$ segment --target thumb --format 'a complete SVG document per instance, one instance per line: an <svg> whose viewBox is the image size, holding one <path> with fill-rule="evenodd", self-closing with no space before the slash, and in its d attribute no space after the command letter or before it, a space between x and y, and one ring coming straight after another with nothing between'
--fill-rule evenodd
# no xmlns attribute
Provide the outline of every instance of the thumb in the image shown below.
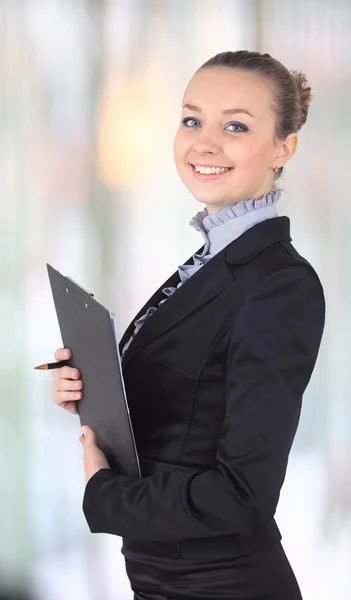
<svg viewBox="0 0 351 600"><path fill-rule="evenodd" d="M96 445L96 437L94 431L88 426L84 425L81 429L84 437L84 445Z"/></svg>

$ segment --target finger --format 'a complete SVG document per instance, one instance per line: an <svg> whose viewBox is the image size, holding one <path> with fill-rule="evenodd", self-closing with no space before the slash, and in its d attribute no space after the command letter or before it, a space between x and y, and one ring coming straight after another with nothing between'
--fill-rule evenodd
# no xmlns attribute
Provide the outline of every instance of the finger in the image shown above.
<svg viewBox="0 0 351 600"><path fill-rule="evenodd" d="M83 388L83 384L82 380L77 380L63 379L61 378L55 382L56 384L56 390L59 391L81 391Z"/></svg>
<svg viewBox="0 0 351 600"><path fill-rule="evenodd" d="M96 436L94 432L89 426L85 425L82 428L82 432L85 438L85 439L87 446L94 445L96 445Z"/></svg>
<svg viewBox="0 0 351 600"><path fill-rule="evenodd" d="M72 414L79 414L75 401L67 401L61 400L58 398L56 393L52 395L52 399L53 401L58 407L63 408Z"/></svg>
<svg viewBox="0 0 351 600"><path fill-rule="evenodd" d="M59 361L71 358L71 356L72 354L70 349L66 348L61 348L57 349L54 355L56 360Z"/></svg>
<svg viewBox="0 0 351 600"><path fill-rule="evenodd" d="M51 373L52 373L51 377L52 381L55 381L57 391L58 390L71 390L82 389L83 385L82 379L76 378L77 373L75 372L73 377L69 377L73 374L71 367L61 367L61 369L52 369ZM67 374L65 378L62 374L62 372ZM80 378L80 374L77 368L74 370L78 372ZM65 369L65 371L62 370Z"/></svg>
<svg viewBox="0 0 351 600"><path fill-rule="evenodd" d="M92 430L88 425L84 425L81 427L82 433L84 436L88 436L92 431Z"/></svg>
<svg viewBox="0 0 351 600"><path fill-rule="evenodd" d="M57 403L62 406L63 404L67 402L78 401L82 399L82 393L80 392L60 391L56 392Z"/></svg>
<svg viewBox="0 0 351 600"><path fill-rule="evenodd" d="M58 378L63 379L73 379L78 380L80 377L80 372L78 369L67 366L65 366L58 369L53 369L58 372L59 372L60 377Z"/></svg>
<svg viewBox="0 0 351 600"><path fill-rule="evenodd" d="M57 390L55 386L57 382L52 382L51 385L52 392L51 394L53 402L59 406L65 406L67 402L70 402L82 399L82 392L78 391L77 392Z"/></svg>

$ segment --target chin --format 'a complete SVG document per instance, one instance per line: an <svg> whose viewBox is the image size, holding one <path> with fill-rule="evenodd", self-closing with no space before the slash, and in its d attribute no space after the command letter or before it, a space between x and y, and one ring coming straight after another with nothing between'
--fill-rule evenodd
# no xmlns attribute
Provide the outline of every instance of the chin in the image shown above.
<svg viewBox="0 0 351 600"><path fill-rule="evenodd" d="M192 194L195 200L203 204L214 207L215 209L218 205L223 206L231 203L234 200L225 199L222 194L217 196L219 197L214 197L213 194L211 195L208 193L198 194L200 193L195 193L190 190L189 190Z"/></svg>

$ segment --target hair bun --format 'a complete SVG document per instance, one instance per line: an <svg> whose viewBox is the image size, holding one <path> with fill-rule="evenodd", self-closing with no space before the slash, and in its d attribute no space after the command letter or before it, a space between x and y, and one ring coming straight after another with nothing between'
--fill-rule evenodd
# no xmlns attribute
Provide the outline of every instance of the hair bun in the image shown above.
<svg viewBox="0 0 351 600"><path fill-rule="evenodd" d="M291 73L294 79L298 92L300 100L301 117L299 127L300 129L304 124L306 122L309 108L313 96L311 93L311 88L308 84L307 79L305 75L302 71L290 70Z"/></svg>

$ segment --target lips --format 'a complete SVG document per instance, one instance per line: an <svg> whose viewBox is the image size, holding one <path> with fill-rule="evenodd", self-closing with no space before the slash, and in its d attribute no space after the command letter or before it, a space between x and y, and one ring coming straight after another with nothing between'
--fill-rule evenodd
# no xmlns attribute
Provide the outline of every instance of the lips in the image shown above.
<svg viewBox="0 0 351 600"><path fill-rule="evenodd" d="M193 166L208 167L223 168L230 169L233 167L226 166L224 165L210 164L194 163L190 163L192 167Z"/></svg>

